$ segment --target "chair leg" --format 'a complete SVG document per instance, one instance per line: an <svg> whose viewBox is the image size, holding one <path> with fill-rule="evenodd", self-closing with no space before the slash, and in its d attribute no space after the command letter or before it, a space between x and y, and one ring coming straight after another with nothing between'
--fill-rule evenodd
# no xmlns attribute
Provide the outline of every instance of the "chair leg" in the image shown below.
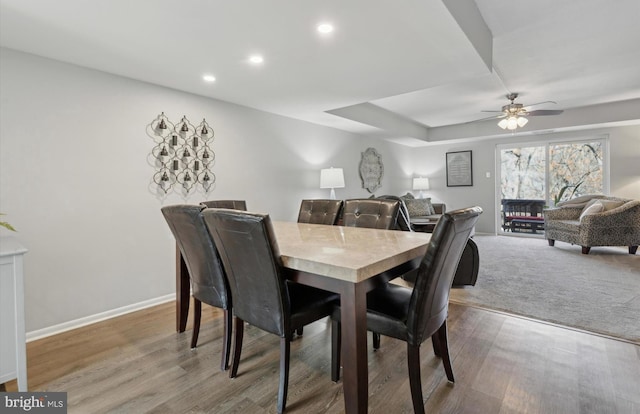
<svg viewBox="0 0 640 414"><path fill-rule="evenodd" d="M201 317L202 302L199 300L194 298L194 322L193 331L192 335L191 348L196 348L199 332L200 327Z"/></svg>
<svg viewBox="0 0 640 414"><path fill-rule="evenodd" d="M331 380L334 382L338 382L340 377L340 370L341 348L341 323L335 320L332 320L331 331L332 342L331 357L332 362L331 363L332 366L331 371Z"/></svg>
<svg viewBox="0 0 640 414"><path fill-rule="evenodd" d="M440 346L440 344L437 331L431 336L434 353L436 357L441 357Z"/></svg>
<svg viewBox="0 0 640 414"><path fill-rule="evenodd" d="M632 255L636 254L638 248L637 244L636 246L629 246L629 254L633 254Z"/></svg>
<svg viewBox="0 0 640 414"><path fill-rule="evenodd" d="M373 349L376 350L380 348L380 334L375 332L372 332L372 335Z"/></svg>
<svg viewBox="0 0 640 414"><path fill-rule="evenodd" d="M277 409L278 414L282 414L285 410L286 404L288 386L290 351L290 340L288 337L280 338L280 372L279 387Z"/></svg>
<svg viewBox="0 0 640 414"><path fill-rule="evenodd" d="M231 379L237 376L238 367L241 354L242 345L244 328L244 321L236 316L234 320L235 329L233 359L229 375Z"/></svg>
<svg viewBox="0 0 640 414"><path fill-rule="evenodd" d="M296 329L296 333L298 336L302 336L303 334L303 327L300 327Z"/></svg>
<svg viewBox="0 0 640 414"><path fill-rule="evenodd" d="M229 368L229 363L231 347L232 333L232 315L230 311L224 308L224 332L223 345L221 366L221 370L224 371Z"/></svg>
<svg viewBox="0 0 640 414"><path fill-rule="evenodd" d="M441 326L436 334L438 336L438 340L440 347L440 351L444 367L447 377L450 382L455 382L452 369L449 353L448 346L447 332L446 319Z"/></svg>
<svg viewBox="0 0 640 414"><path fill-rule="evenodd" d="M412 401L415 414L424 414L423 396L421 384L420 365L420 350L419 346L412 346L407 343L407 356L409 376Z"/></svg>
<svg viewBox="0 0 640 414"><path fill-rule="evenodd" d="M590 250L590 247L586 246L582 246L582 253L585 254L589 254Z"/></svg>

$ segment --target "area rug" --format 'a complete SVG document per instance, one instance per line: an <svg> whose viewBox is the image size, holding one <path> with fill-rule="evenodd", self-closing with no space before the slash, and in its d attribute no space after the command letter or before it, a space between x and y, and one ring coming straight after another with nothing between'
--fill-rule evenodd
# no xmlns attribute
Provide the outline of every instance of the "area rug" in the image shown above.
<svg viewBox="0 0 640 414"><path fill-rule="evenodd" d="M479 275L476 285L452 289L451 302L492 309L628 340L640 344L640 254L629 255L626 247L593 247L588 255L581 254L581 247L559 242L552 248L545 239L536 238L481 235L477 234L474 238L478 246L480 257Z"/></svg>

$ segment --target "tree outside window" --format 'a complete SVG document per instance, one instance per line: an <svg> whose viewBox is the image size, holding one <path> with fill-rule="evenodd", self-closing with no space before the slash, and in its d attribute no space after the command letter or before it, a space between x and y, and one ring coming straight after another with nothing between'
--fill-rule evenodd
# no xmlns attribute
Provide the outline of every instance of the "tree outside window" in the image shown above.
<svg viewBox="0 0 640 414"><path fill-rule="evenodd" d="M546 182L545 178L548 174L548 198L552 205L584 194L600 194L604 192L604 140L579 141L566 143L550 143L546 145L511 148L500 150L501 174L501 198L514 199L547 199L545 186Z"/></svg>

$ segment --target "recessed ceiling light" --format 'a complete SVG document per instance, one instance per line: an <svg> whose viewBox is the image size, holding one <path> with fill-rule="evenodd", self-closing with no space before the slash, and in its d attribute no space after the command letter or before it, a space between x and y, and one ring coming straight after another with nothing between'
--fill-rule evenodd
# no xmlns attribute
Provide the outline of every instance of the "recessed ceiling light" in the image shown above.
<svg viewBox="0 0 640 414"><path fill-rule="evenodd" d="M253 55L249 57L249 61L253 64L260 64L264 62L264 58L260 55Z"/></svg>
<svg viewBox="0 0 640 414"><path fill-rule="evenodd" d="M216 79L215 76L209 74L205 74L204 76L203 74L203 80L207 82L215 82Z"/></svg>
<svg viewBox="0 0 640 414"><path fill-rule="evenodd" d="M328 23L322 23L317 26L318 33L319 32L323 34L328 34L334 31L334 28L332 24Z"/></svg>

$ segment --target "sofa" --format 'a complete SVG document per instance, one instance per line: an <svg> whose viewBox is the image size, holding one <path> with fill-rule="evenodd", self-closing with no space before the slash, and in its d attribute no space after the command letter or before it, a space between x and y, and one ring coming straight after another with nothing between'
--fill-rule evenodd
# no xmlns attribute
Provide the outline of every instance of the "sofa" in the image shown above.
<svg viewBox="0 0 640 414"><path fill-rule="evenodd" d="M593 246L628 246L629 254L635 254L640 243L640 201L601 195L587 195L560 203L554 208L548 208L543 210L545 221L545 236L550 246L554 246L556 240L582 246L582 254L588 254Z"/></svg>

